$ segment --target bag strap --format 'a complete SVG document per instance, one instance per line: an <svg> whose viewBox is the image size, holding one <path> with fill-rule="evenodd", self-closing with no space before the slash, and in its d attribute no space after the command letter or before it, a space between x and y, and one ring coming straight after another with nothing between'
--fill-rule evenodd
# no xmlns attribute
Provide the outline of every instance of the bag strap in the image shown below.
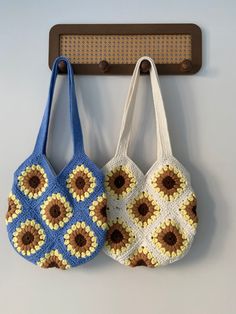
<svg viewBox="0 0 236 314"><path fill-rule="evenodd" d="M127 152L130 139L131 129L133 117L134 108L134 104L136 97L138 82L140 75L140 65L143 60L147 60L151 63L150 76L154 105L156 124L157 150L157 159L172 155L172 153L167 123L164 106L163 100L160 88L158 76L156 67L154 61L150 57L144 56L137 61L132 77L129 89L123 116L121 130L116 152L116 155L127 155Z"/></svg>
<svg viewBox="0 0 236 314"><path fill-rule="evenodd" d="M83 138L80 121L77 105L77 101L76 96L74 82L74 76L72 67L68 58L61 56L56 58L53 65L47 103L44 114L39 131L34 150L34 154L46 154L46 147L48 135L49 125L51 112L52 102L55 86L56 80L58 73L58 64L62 61L66 63L67 69L67 74L69 93L70 122L73 139L74 155L80 153L84 151L83 142Z"/></svg>

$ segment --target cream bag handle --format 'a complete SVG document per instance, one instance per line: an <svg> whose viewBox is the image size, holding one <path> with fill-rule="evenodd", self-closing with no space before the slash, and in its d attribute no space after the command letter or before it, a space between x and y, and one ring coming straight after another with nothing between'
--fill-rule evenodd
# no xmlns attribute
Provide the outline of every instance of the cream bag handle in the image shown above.
<svg viewBox="0 0 236 314"><path fill-rule="evenodd" d="M151 63L150 75L151 83L154 105L156 124L157 150L157 159L164 158L168 156L172 155L172 153L169 135L167 122L165 112L164 105L159 82L157 70L154 61L150 57L144 56L139 59L136 64L132 77L125 106L122 122L121 130L116 151L116 155L127 155L127 152L130 139L131 129L133 118L134 109L134 105L136 97L138 82L140 75L140 65L143 60L147 60Z"/></svg>

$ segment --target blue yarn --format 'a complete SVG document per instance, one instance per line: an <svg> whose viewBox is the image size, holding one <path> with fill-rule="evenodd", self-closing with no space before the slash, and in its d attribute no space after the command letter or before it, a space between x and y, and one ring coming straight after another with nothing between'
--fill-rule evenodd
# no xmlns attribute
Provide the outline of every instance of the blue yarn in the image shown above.
<svg viewBox="0 0 236 314"><path fill-rule="evenodd" d="M94 258L104 245L106 233L106 228L100 226L96 221L94 222L90 213L90 207L95 200L102 196L105 200L104 191L104 176L102 172L88 157L84 152L82 131L77 107L77 103L74 84L73 71L70 63L68 59L64 57L58 57L55 61L53 66L48 99L40 129L32 155L27 158L14 173L14 180L12 189L12 193L20 203L22 207L21 212L7 224L7 228L10 241L15 249L19 248L20 236L16 237L16 232L26 220L34 220L44 231L46 237L44 242L40 249L33 253L28 255L22 255L22 248L17 252L29 261L37 265L43 257L53 250L57 250L67 262L69 266L73 267L85 263ZM53 94L58 71L58 64L62 61L66 62L67 67L69 91L70 119L73 138L74 153L72 159L62 170L57 176L53 171L46 156L46 146ZM64 236L71 227L78 222L84 222L93 232L97 242L97 245L90 255L77 257L70 251L65 243ZM66 200L72 209L72 217L61 227L57 230L52 230L43 218L41 211L43 202L53 194L60 193ZM76 167L82 165L87 168L94 178L96 184L92 192L88 192L84 200L77 200L69 190L67 183L69 176ZM27 167L32 167L32 165L38 165L43 169L48 179L48 183L45 191L37 198L31 198L20 185L20 179ZM18 247L14 244L17 238Z"/></svg>

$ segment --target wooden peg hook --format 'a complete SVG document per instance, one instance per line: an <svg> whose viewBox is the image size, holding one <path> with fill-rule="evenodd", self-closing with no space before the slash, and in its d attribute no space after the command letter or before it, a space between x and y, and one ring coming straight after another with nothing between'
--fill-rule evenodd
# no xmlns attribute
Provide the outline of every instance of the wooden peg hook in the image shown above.
<svg viewBox="0 0 236 314"><path fill-rule="evenodd" d="M63 73L63 74L67 73L67 67L65 62L63 61L61 61L61 63L60 61L58 65L59 73Z"/></svg>
<svg viewBox="0 0 236 314"><path fill-rule="evenodd" d="M150 71L151 65L150 61L146 60L143 60L140 65L140 69L141 73L148 73Z"/></svg>
<svg viewBox="0 0 236 314"><path fill-rule="evenodd" d="M110 66L108 62L106 60L102 60L98 65L99 68L102 73L104 73L108 71Z"/></svg>

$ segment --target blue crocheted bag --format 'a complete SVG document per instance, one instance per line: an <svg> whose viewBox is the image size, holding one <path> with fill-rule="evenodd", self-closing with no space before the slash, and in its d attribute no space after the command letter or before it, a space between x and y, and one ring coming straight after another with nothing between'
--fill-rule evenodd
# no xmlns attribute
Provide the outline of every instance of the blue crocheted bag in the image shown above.
<svg viewBox="0 0 236 314"><path fill-rule="evenodd" d="M18 253L29 261L44 268L56 267L62 269L67 269L85 263L94 258L104 245L106 233L106 197L104 193L103 174L84 152L83 139L77 105L72 67L66 57L58 57L55 61L53 66L48 100L34 150L31 156L24 161L14 174L14 182L9 198L9 205L6 220L9 238L12 245ZM56 175L46 156L46 146L52 101L55 83L58 72L58 64L62 61L66 62L68 77L70 113L70 118L73 137L74 154L70 162Z"/></svg>

